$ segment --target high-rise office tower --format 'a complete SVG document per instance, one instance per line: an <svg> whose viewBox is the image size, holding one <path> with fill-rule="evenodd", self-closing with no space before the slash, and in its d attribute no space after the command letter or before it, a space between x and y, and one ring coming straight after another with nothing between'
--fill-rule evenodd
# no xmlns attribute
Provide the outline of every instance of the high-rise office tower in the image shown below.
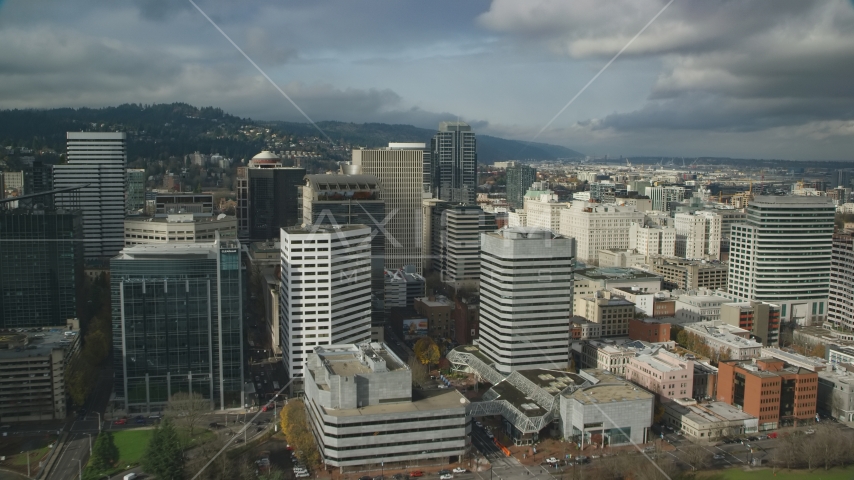
<svg viewBox="0 0 854 480"><path fill-rule="evenodd" d="M438 244L441 233L437 219L441 219L441 212L446 209L452 206L450 203L434 198L424 198L422 201L422 232L421 236L423 257L422 258L422 274L426 274L433 271L433 246Z"/></svg>
<svg viewBox="0 0 854 480"><path fill-rule="evenodd" d="M222 240L218 236L213 243L145 245L124 248L110 263L112 301L115 395L129 414L162 410L172 395L178 392L196 392L211 400L212 409L238 408L245 406L242 338L243 291L239 243L236 239Z"/></svg>
<svg viewBox="0 0 854 480"><path fill-rule="evenodd" d="M721 216L709 211L698 211L693 214L687 213L678 213L674 215L674 223L676 234L676 242L675 255L687 259L720 259L722 220Z"/></svg>
<svg viewBox="0 0 854 480"><path fill-rule="evenodd" d="M32 165L32 169L28 176L26 188L27 193L37 193L50 191L53 187L53 165L49 164L46 164L40 160L35 160Z"/></svg>
<svg viewBox="0 0 854 480"><path fill-rule="evenodd" d="M740 299L762 301L781 305L780 321L795 321L801 324L812 324L826 317L831 269L831 255L835 208L831 200L826 197L788 196L756 196L748 206L746 222L732 225L728 278L728 293Z"/></svg>
<svg viewBox="0 0 854 480"><path fill-rule="evenodd" d="M524 205L524 195L536 180L537 170L531 166L518 163L513 164L506 169L506 196L508 204L515 208L522 208Z"/></svg>
<svg viewBox="0 0 854 480"><path fill-rule="evenodd" d="M480 279L480 251L481 233L496 231L494 214L485 212L481 207L458 205L436 211L431 221L435 241L431 244L432 271L439 273L442 282L456 289L465 288L477 289Z"/></svg>
<svg viewBox="0 0 854 480"><path fill-rule="evenodd" d="M629 236L629 249L635 249L639 254L646 255L656 255L673 256L675 251L676 236L676 230L671 227L663 227L655 225L649 226L645 226L640 223L632 223L630 227Z"/></svg>
<svg viewBox="0 0 854 480"><path fill-rule="evenodd" d="M73 197L63 194L57 196L59 206L76 201L78 196L83 215L84 256L87 262L103 262L116 255L124 246L125 195L127 157L126 152L126 134L114 132L67 132L67 164L54 166L54 188L60 190L69 187L84 185Z"/></svg>
<svg viewBox="0 0 854 480"><path fill-rule="evenodd" d="M126 207L129 214L138 214L145 206L145 169L127 169L127 184Z"/></svg>
<svg viewBox="0 0 854 480"><path fill-rule="evenodd" d="M606 249L617 249L624 250L629 248L631 227L632 223L643 224L645 215L631 206L606 205L579 201L574 201L569 209L565 209L560 212L560 234L575 239L575 246L578 260L591 263L598 262L598 251Z"/></svg>
<svg viewBox="0 0 854 480"><path fill-rule="evenodd" d="M302 219L302 213L299 206L299 189L302 184L306 172L305 168L293 167L283 167L279 157L268 151L263 151L251 159L246 168L238 168L237 176L238 198L237 214L238 218L238 234L243 240L262 241L278 238L279 229L299 225Z"/></svg>
<svg viewBox="0 0 854 480"><path fill-rule="evenodd" d="M345 225L337 227L325 226L281 229L281 254L280 325L279 329L283 363L289 376L293 378L303 378L305 361L315 347L369 341L371 334L371 282L370 271L371 229L364 225Z"/></svg>
<svg viewBox="0 0 854 480"><path fill-rule="evenodd" d="M360 149L352 151L352 162L354 166L361 166L361 174L372 175L380 181L380 197L385 203L385 216L381 221L385 226L385 269L397 269L407 265L414 265L421 274L422 258L422 231L421 202L423 195L423 177L424 143L390 143L388 148L378 149Z"/></svg>
<svg viewBox="0 0 854 480"><path fill-rule="evenodd" d="M652 210L661 211L669 211L670 205L676 203L683 201L685 197L685 191L684 187L672 186L657 186L653 187L645 187L645 195L651 198L652 204Z"/></svg>
<svg viewBox="0 0 854 480"><path fill-rule="evenodd" d="M0 282L0 328L25 328L47 326L65 325L68 319L77 317L76 302L77 289L81 286L83 261L82 230L82 212L69 203L64 207L56 208L54 200L54 191L0 200ZM17 204L16 208L8 208L13 202Z"/></svg>
<svg viewBox="0 0 854 480"><path fill-rule="evenodd" d="M463 122L440 122L438 131L432 138L430 155L432 196L449 202L472 205L476 205L477 169L477 152L475 135L470 126Z"/></svg>
<svg viewBox="0 0 854 480"><path fill-rule="evenodd" d="M564 369L568 365L569 321L573 308L573 277L574 241L543 229L523 227L510 227L491 233L482 233L480 296L480 349L496 363L496 368L503 372L536 368Z"/></svg>
<svg viewBox="0 0 854 480"><path fill-rule="evenodd" d="M854 329L854 234L850 232L834 234L832 240L832 253L829 298L827 320L837 328L848 330Z"/></svg>
<svg viewBox="0 0 854 480"><path fill-rule="evenodd" d="M352 224L361 224L369 226L372 231L371 251L372 293L384 292L385 226L382 222L385 218L385 203L381 198L381 191L379 181L375 176L359 174L323 174L321 175L306 175L303 188L302 215L302 225L307 226L338 226ZM349 166L351 171L355 171L359 167Z"/></svg>

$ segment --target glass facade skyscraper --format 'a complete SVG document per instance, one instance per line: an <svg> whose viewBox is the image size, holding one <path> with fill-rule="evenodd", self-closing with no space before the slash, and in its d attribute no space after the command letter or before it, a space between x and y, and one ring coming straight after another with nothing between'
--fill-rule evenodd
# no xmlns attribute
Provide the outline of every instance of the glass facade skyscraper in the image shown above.
<svg viewBox="0 0 854 480"><path fill-rule="evenodd" d="M463 122L440 122L438 131L433 137L431 143L430 162L431 176L431 189L433 197L453 203L476 205L477 171L477 152L475 135L470 126Z"/></svg>
<svg viewBox="0 0 854 480"><path fill-rule="evenodd" d="M507 168L506 173L506 189L507 201L509 205L515 208L524 208L524 197L526 192L536 180L536 169L528 165L516 163L516 164Z"/></svg>
<svg viewBox="0 0 854 480"><path fill-rule="evenodd" d="M77 317L77 291L82 281L83 256L82 233L82 215L79 208L54 208L52 191L41 194L29 195L15 198L16 208L9 208L12 199L0 203L0 328L27 328L45 326L65 325L68 319Z"/></svg>
<svg viewBox="0 0 854 480"><path fill-rule="evenodd" d="M125 248L111 263L112 311L116 398L125 401L125 409L130 413L160 411L172 395L179 392L200 393L211 400L211 407L217 409L235 408L244 406L241 317L243 291L239 241L218 239L209 244L144 245Z"/></svg>

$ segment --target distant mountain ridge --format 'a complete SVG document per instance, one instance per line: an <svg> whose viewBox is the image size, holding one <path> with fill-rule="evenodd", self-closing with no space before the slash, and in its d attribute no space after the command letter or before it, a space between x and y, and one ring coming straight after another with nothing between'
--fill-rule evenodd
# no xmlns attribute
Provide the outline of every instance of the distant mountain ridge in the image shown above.
<svg viewBox="0 0 854 480"><path fill-rule="evenodd" d="M199 108L183 103L146 105L130 104L100 108L75 108L0 110L0 141L7 145L48 147L60 152L65 151L66 131L97 130L117 130L131 133L128 147L129 157L160 158L171 155L182 155L193 151L226 153L242 157L251 156L264 146L258 140L234 134L241 126L251 125L277 129L298 137L318 137L319 133L311 124L279 121L258 121L231 115L218 108L208 107ZM316 124L336 143L373 148L385 146L390 142L423 142L428 144L435 131L410 125L396 125L377 123L352 123L333 121L321 121ZM585 155L563 146L506 139L480 134L476 131L478 146L478 162L484 164L513 159L546 160L560 158L579 158ZM144 136L157 141L142 141Z"/></svg>
<svg viewBox="0 0 854 480"><path fill-rule="evenodd" d="M335 142L345 143L363 146L367 148L385 147L389 142L422 142L428 145L436 130L421 128L410 125L399 124L365 123L361 124L333 121L321 121L316 124ZM479 163L491 164L495 162L516 159L546 160L560 158L576 158L585 157L582 153L565 147L550 144L512 140L480 134L475 130L477 141ZM274 125L282 129L306 135L317 135L317 130L311 125L306 123L286 122L258 122L267 125Z"/></svg>

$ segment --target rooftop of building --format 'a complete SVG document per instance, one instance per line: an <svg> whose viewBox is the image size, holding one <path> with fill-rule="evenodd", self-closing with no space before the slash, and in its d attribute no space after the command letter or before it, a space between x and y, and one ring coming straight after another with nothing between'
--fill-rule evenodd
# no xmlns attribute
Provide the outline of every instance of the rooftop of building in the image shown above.
<svg viewBox="0 0 854 480"><path fill-rule="evenodd" d="M760 195L756 195L750 203L751 206L767 205L771 206L775 205L798 206L806 204L818 205L823 204L832 205L833 201L830 197L822 196L800 196L792 195L782 196Z"/></svg>
<svg viewBox="0 0 854 480"><path fill-rule="evenodd" d="M613 382L603 383L580 389L566 395L567 398L571 398L583 404L589 405L650 399L655 395L629 382L625 381L614 380Z"/></svg>
<svg viewBox="0 0 854 480"><path fill-rule="evenodd" d="M695 423L700 424L716 423L722 421L726 422L750 420L755 418L755 417L740 410L736 407L722 402L711 402L698 404L697 402L691 399L677 399L671 403L667 407L680 413Z"/></svg>
<svg viewBox="0 0 854 480"><path fill-rule="evenodd" d="M281 246L280 241L276 240L269 240L267 241L257 242L253 242L249 244L249 249L250 253L276 253L281 251Z"/></svg>
<svg viewBox="0 0 854 480"><path fill-rule="evenodd" d="M342 225L318 225L296 226L285 228L282 230L289 235L318 235L350 232L363 229L369 229L368 226L360 224L346 224Z"/></svg>
<svg viewBox="0 0 854 480"><path fill-rule="evenodd" d="M537 417L545 414L546 410L537 404L533 398L529 397L515 386L505 380L493 386L491 389L497 396L494 400L504 400L510 403L517 409L529 417Z"/></svg>
<svg viewBox="0 0 854 480"><path fill-rule="evenodd" d="M718 321L707 321L685 324L684 327L693 333L711 337L732 347L741 348L759 348L763 345L750 338L744 338L738 335L749 335L749 331Z"/></svg>
<svg viewBox="0 0 854 480"><path fill-rule="evenodd" d="M563 237L550 231L550 230L538 227L524 227L518 226L516 227L505 227L493 232L489 232L484 234L491 236L504 239L517 239L521 240L526 239L537 240L563 238Z"/></svg>
<svg viewBox="0 0 854 480"><path fill-rule="evenodd" d="M813 337L823 343L836 345L837 349L840 347L844 347L854 349L854 340L850 340L836 335L834 331L827 329L821 326L806 326L804 327L800 327L795 331L796 335L805 335ZM850 336L852 334L848 332L839 332L840 335Z"/></svg>
<svg viewBox="0 0 854 480"><path fill-rule="evenodd" d="M526 370L516 371L522 376L550 394L556 395L569 386L583 384L585 380L576 374L557 370L539 369Z"/></svg>
<svg viewBox="0 0 854 480"><path fill-rule="evenodd" d="M591 267L574 271L576 277L583 277L594 280L617 280L640 279L655 279L661 277L656 274L633 268L623 267Z"/></svg>
<svg viewBox="0 0 854 480"><path fill-rule="evenodd" d="M813 367L817 367L822 369L827 366L826 360L822 358L807 356L773 347L763 347L761 351L762 357L770 357L782 360L791 364L797 364L808 365Z"/></svg>
<svg viewBox="0 0 854 480"><path fill-rule="evenodd" d="M334 375L345 376L363 375L388 371L394 371L408 368L403 361L382 343L366 343L360 344L349 344L321 346L316 347L314 353L320 357L325 365Z"/></svg>
<svg viewBox="0 0 854 480"><path fill-rule="evenodd" d="M591 301L596 301L599 306L612 307L618 307L633 306L636 304L627 300L623 297L619 296L604 297L596 295L588 296L580 297L580 299Z"/></svg>
<svg viewBox="0 0 854 480"><path fill-rule="evenodd" d="M452 307L455 303L450 299L442 295L436 295L438 296L419 297L415 298L415 301L423 303L426 307Z"/></svg>
<svg viewBox="0 0 854 480"><path fill-rule="evenodd" d="M313 174L305 176L306 185L315 190L377 190L381 188L378 180L375 176L363 174L350 175L346 174L331 173L329 174Z"/></svg>
<svg viewBox="0 0 854 480"><path fill-rule="evenodd" d="M732 364L752 375L765 378L771 377L775 377L787 374L796 374L800 375L809 374L816 374L813 370L789 364L781 360L770 357L762 357L749 360L734 360L726 361L726 363ZM781 370L763 370L761 364L780 363L781 361L784 365Z"/></svg>
<svg viewBox="0 0 854 480"><path fill-rule="evenodd" d="M688 365L686 360L680 358L675 355L670 354L664 350L659 350L654 353L641 353L635 356L633 360L646 364L651 368L659 372L667 373L686 369Z"/></svg>
<svg viewBox="0 0 854 480"><path fill-rule="evenodd" d="M414 266L409 265L396 270L384 269L385 280L389 282L424 282L425 278L416 272Z"/></svg>
<svg viewBox="0 0 854 480"><path fill-rule="evenodd" d="M114 259L121 260L160 259L162 258L179 259L176 257L183 257L187 259L196 259L200 258L215 259L217 254L221 248L238 248L240 244L235 240L221 239L213 242L145 244L124 247Z"/></svg>
<svg viewBox="0 0 854 480"><path fill-rule="evenodd" d="M325 408L318 404L317 406L323 409L325 414L340 417L370 416L377 415L402 415L458 408L463 409L471 402L455 389L442 389L432 390L412 389L412 401L370 405L365 407L350 409L333 409Z"/></svg>
<svg viewBox="0 0 854 480"><path fill-rule="evenodd" d="M0 360L14 359L28 357L40 357L49 355L55 348L70 348L79 338L79 330L71 330L63 326L23 329L8 329L0 330ZM20 332L16 330L27 330Z"/></svg>
<svg viewBox="0 0 854 480"><path fill-rule="evenodd" d="M125 224L132 223L146 223L169 224L198 224L218 222L236 221L236 217L223 214L215 216L199 216L192 213L170 213L163 217L156 217L138 216L125 218Z"/></svg>

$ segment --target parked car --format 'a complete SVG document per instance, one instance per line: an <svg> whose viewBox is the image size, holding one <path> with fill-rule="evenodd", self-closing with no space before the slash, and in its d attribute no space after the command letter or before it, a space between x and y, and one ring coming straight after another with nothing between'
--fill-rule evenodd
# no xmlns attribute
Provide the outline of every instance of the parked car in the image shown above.
<svg viewBox="0 0 854 480"><path fill-rule="evenodd" d="M468 471L464 468L461 467L457 467L452 470L453 473L465 473Z"/></svg>
<svg viewBox="0 0 854 480"><path fill-rule="evenodd" d="M545 460L545 462L549 464L554 464L558 463L558 459L554 457L551 457Z"/></svg>
<svg viewBox="0 0 854 480"><path fill-rule="evenodd" d="M724 455L720 454L716 454L712 457L716 460L720 460L724 459Z"/></svg>
<svg viewBox="0 0 854 480"><path fill-rule="evenodd" d="M372 477L368 476L363 476L358 479L360 480L373 480Z"/></svg>
<svg viewBox="0 0 854 480"><path fill-rule="evenodd" d="M482 428L483 426L483 425L480 421L476 421L475 424L477 427Z"/></svg>
<svg viewBox="0 0 854 480"><path fill-rule="evenodd" d="M491 439L494 439L494 435L491 432L487 431L486 434L487 437Z"/></svg>
<svg viewBox="0 0 854 480"><path fill-rule="evenodd" d="M115 421L114 420L114 425L125 425L127 424L127 420L125 419L119 419Z"/></svg>
<svg viewBox="0 0 854 480"><path fill-rule="evenodd" d="M419 470L416 470L409 473L410 478L411 477L421 477L423 476L423 472Z"/></svg>
<svg viewBox="0 0 854 480"><path fill-rule="evenodd" d="M439 479L442 480L449 480L453 479L453 475L449 473L441 475L440 475Z"/></svg>
<svg viewBox="0 0 854 480"><path fill-rule="evenodd" d="M392 478L395 480L408 480L409 478L410 477L406 474L399 473L395 474L394 474Z"/></svg>
<svg viewBox="0 0 854 480"><path fill-rule="evenodd" d="M305 472L296 473L295 476L297 478L307 478L311 476L310 473L308 473L307 471Z"/></svg>

